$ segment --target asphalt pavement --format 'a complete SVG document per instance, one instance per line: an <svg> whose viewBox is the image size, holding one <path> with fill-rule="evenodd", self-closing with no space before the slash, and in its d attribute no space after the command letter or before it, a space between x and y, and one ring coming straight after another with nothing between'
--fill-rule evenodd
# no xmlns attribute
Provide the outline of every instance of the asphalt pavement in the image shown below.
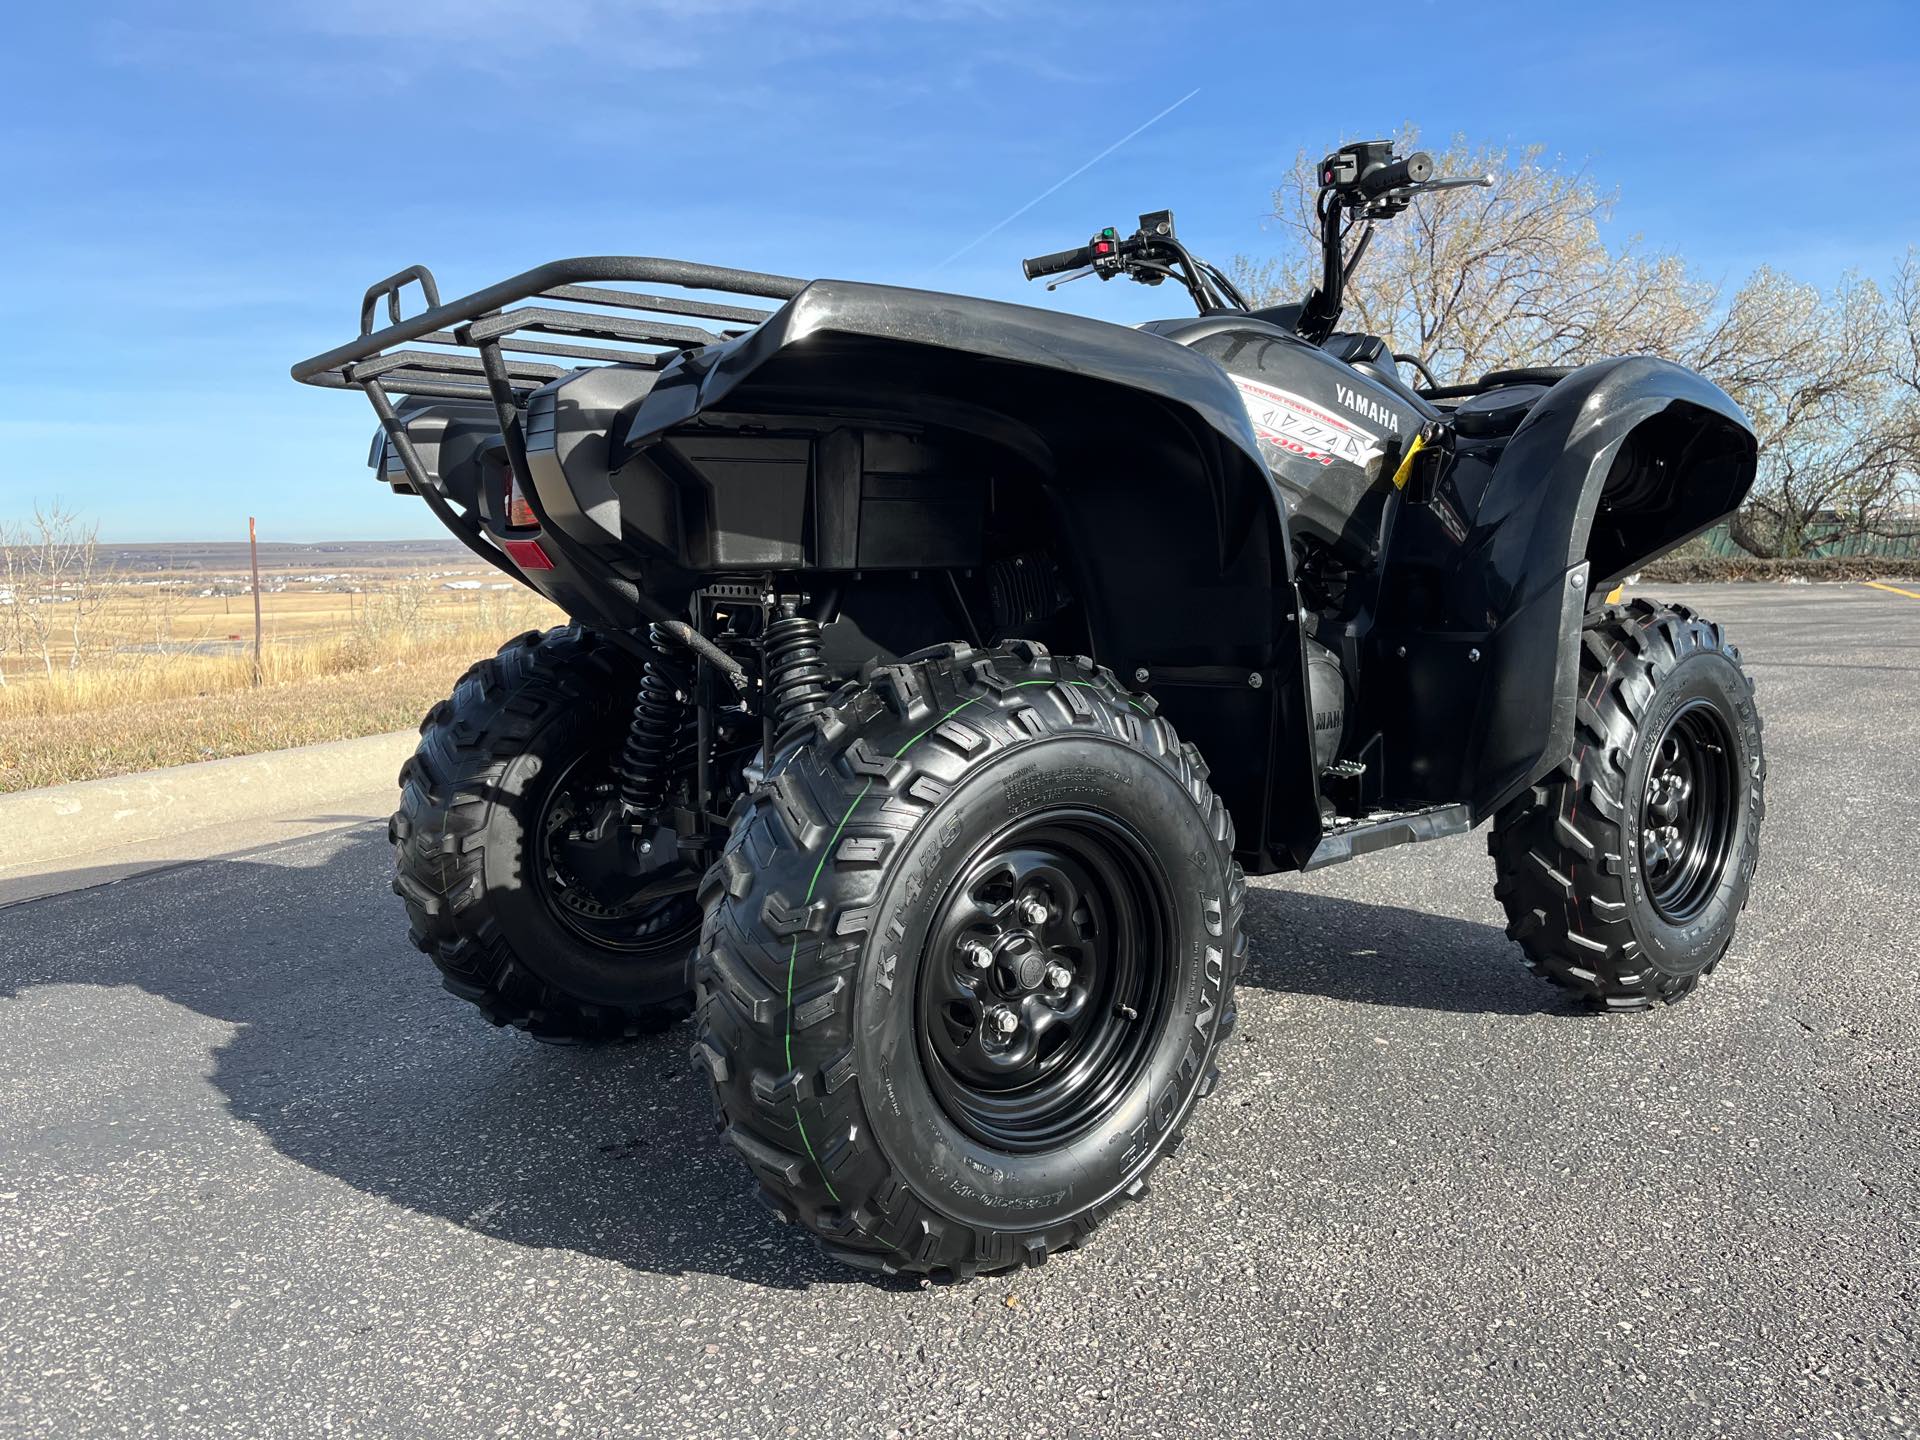
<svg viewBox="0 0 1920 1440"><path fill-rule="evenodd" d="M1258 882L1249 905L1254 952L1222 1084L1144 1203L1044 1269L952 1287L874 1280L837 1267L748 1197L744 1168L716 1138L683 1030L614 1050L551 1049L484 1025L407 945L381 830L363 824L126 878L76 864L59 894L0 908L0 1433L38 1436L587 1435L1873 1436L1916 1428L1920 1297L1920 1004L1920 584L1912 597L1862 586L1655 587L1728 623L1758 680L1771 773L1757 889L1729 959L1689 1003L1656 1014L1590 1017L1526 974L1502 932L1482 833L1383 854L1315 875Z"/></svg>

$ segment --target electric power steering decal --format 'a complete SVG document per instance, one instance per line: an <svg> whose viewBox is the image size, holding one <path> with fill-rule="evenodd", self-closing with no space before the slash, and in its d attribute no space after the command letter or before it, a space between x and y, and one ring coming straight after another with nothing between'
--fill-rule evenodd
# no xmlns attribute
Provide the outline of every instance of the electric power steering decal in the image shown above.
<svg viewBox="0 0 1920 1440"><path fill-rule="evenodd" d="M1309 459L1324 466L1339 461L1364 469L1383 455L1380 437L1305 397L1236 374L1231 377L1239 389L1258 439L1287 453Z"/></svg>

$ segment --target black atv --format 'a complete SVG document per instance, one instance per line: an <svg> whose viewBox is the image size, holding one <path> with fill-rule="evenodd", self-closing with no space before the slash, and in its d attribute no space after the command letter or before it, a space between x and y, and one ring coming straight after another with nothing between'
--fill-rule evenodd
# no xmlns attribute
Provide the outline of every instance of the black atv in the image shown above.
<svg viewBox="0 0 1920 1440"><path fill-rule="evenodd" d="M855 1266L960 1276L1045 1260L1138 1196L1214 1080L1245 958L1243 874L1314 868L1491 821L1498 894L1532 967L1608 1009L1683 998L1727 951L1756 860L1764 768L1753 690L1721 628L1680 607L1603 601L1614 581L1734 510L1755 476L1756 439L1730 398L1694 373L1652 357L1507 371L1443 386L1377 336L1336 331L1343 288L1374 224L1449 181L1376 141L1330 155L1321 174L1324 280L1303 304L1258 310L1178 240L1168 212L1025 265L1029 277L1066 272L1184 286L1199 314L1133 328L947 294L621 256L556 261L447 304L418 266L367 291L357 339L294 367L296 380L365 392L382 422L372 463L489 563L561 605L575 623L508 643L427 716L390 831L414 941L487 1016L557 1042L620 1038L692 1016L723 1124L775 1208ZM424 291L424 312L402 318L407 286Z"/></svg>

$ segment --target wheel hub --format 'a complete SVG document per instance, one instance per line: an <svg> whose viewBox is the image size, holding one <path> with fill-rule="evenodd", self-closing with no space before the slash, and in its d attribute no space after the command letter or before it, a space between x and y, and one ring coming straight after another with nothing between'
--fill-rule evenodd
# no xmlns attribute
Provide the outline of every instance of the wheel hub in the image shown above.
<svg viewBox="0 0 1920 1440"><path fill-rule="evenodd" d="M1006 953L1014 988L1024 992L1036 991L1043 985L1050 963L1048 956L1034 936L1027 932L1019 931L1010 935L1007 940Z"/></svg>
<svg viewBox="0 0 1920 1440"><path fill-rule="evenodd" d="M540 892L554 914L581 937L605 949L650 949L698 923L698 910L687 893L662 896L647 889L682 867L676 834L665 826L644 837L631 836L621 822L618 796L609 764L592 764L584 756L566 769L548 796L539 827L537 876Z"/></svg>

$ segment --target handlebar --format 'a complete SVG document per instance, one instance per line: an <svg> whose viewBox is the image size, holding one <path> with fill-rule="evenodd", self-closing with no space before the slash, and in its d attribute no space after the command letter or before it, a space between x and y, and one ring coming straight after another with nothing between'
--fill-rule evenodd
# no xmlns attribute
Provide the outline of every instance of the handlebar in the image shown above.
<svg viewBox="0 0 1920 1440"><path fill-rule="evenodd" d="M1360 176L1354 186L1355 193L1364 199L1372 200L1390 191L1427 183L1433 176L1433 160L1428 152L1414 152L1406 157L1375 168Z"/></svg>
<svg viewBox="0 0 1920 1440"><path fill-rule="evenodd" d="M1169 209L1141 214L1137 231L1124 237L1111 224L1099 230L1082 246L1025 259L1021 266L1028 281L1063 272L1076 272L1050 284L1049 289L1089 274L1103 281L1124 278L1155 287L1170 279L1184 287L1202 314L1222 310L1251 308L1230 279L1216 268L1190 254L1175 236L1174 217Z"/></svg>
<svg viewBox="0 0 1920 1440"><path fill-rule="evenodd" d="M1053 274L1084 267L1091 263L1093 257L1091 246L1083 246L1022 260L1022 268L1026 278L1030 280Z"/></svg>
<svg viewBox="0 0 1920 1440"><path fill-rule="evenodd" d="M1315 208L1320 227L1323 277L1292 323L1296 333L1317 343L1331 333L1340 313L1347 280L1367 248L1376 223L1403 213L1417 195L1469 186L1492 186L1492 175L1436 179L1432 155L1420 150L1395 159L1392 139L1352 142L1324 158L1319 168L1320 189ZM1138 231L1123 237L1111 225L1097 232L1086 245L1026 259L1021 267L1028 281L1071 271L1105 280L1121 278L1156 286L1171 278L1185 288L1202 315L1253 308L1225 272L1192 254L1175 238L1172 211L1163 210L1142 214ZM1350 248L1347 242L1357 229L1360 237Z"/></svg>

